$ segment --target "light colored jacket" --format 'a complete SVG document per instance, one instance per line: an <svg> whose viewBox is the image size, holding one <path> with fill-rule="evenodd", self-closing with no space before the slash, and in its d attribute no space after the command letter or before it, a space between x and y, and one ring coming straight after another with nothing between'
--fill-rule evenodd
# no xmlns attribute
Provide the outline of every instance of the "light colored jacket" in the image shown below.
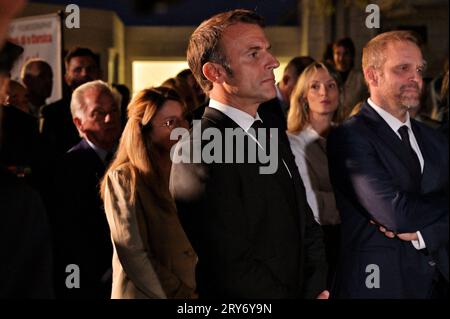
<svg viewBox="0 0 450 319"><path fill-rule="evenodd" d="M337 208L333 189L330 180L328 169L328 160L326 152L326 140L322 137L309 125L298 133L287 133L293 155L303 181L308 203L314 215L316 222L322 225L333 225L340 224L340 217Z"/></svg>
<svg viewBox="0 0 450 319"><path fill-rule="evenodd" d="M129 183L131 172L125 164L107 174L104 203L114 249L112 265L113 265L113 281L111 298L137 299L170 298L195 298L195 268L197 257L180 223L175 206L169 211L164 211L156 204L156 200L150 189L138 177L137 182L135 203L131 204L131 197Z"/></svg>

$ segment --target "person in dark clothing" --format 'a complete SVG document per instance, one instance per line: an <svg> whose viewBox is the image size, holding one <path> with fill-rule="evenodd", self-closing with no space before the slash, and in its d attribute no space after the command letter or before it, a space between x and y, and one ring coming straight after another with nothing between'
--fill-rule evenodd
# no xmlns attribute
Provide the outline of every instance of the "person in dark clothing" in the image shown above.
<svg viewBox="0 0 450 319"><path fill-rule="evenodd" d="M325 291L326 263L321 229L315 222L306 201L305 192L292 155L274 133L272 137L265 130L271 126L257 112L260 104L275 97L276 93L273 70L280 65L269 51L270 45L264 32L262 18L253 11L245 10L235 10L219 14L203 22L191 35L187 52L188 63L197 81L211 99L200 123L202 132L217 132L217 138L214 142L224 155L226 131L230 129L242 134L244 145L241 149L238 143L231 143L232 153L253 154L257 149L256 140L264 140L255 136L255 127L260 126L259 133L265 132L264 147L257 143L266 153L269 140L273 159L273 172L261 173L264 168L260 160L254 162L246 160L242 163L236 159L225 162L221 159L211 162L205 157L199 162L185 162L172 159L173 163L170 178L170 189L175 200L182 225L199 258L196 270L196 275L199 298L317 298L326 298L329 293ZM194 142L206 151L206 140L196 141L193 133L185 136L177 145L175 153ZM278 145L278 151L273 150L272 145Z"/></svg>
<svg viewBox="0 0 450 319"><path fill-rule="evenodd" d="M0 299L49 298L54 298L52 275L52 260L51 237L46 212L38 193L23 180L10 172L5 168L5 164L0 163L0 217L2 221L0 227ZM7 91L2 89L9 80L9 73L14 62L24 49L8 42L0 51L0 103L3 103ZM15 109L11 114L9 108L0 106L0 153L4 152L3 143L5 137L3 123L5 123L5 110L9 119L6 123L10 123L12 113L14 118L14 111L21 112ZM11 146L6 145L6 157ZM6 140L11 143L11 140L6 132Z"/></svg>
<svg viewBox="0 0 450 319"><path fill-rule="evenodd" d="M43 121L41 134L48 151L58 157L63 154L80 141L80 137L72 120L70 109L71 93L79 86L87 82L99 79L100 75L99 60L98 56L89 49L85 48L75 48L69 51L65 58L66 73L64 79L67 86L64 95L62 99L51 104L47 105L42 108L42 113Z"/></svg>

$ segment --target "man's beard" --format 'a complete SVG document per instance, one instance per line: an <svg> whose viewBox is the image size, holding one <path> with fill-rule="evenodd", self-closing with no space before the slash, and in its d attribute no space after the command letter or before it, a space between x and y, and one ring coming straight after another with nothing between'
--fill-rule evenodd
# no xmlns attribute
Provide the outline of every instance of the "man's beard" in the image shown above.
<svg viewBox="0 0 450 319"><path fill-rule="evenodd" d="M402 107L407 109L408 110L412 109L417 108L420 106L422 91L416 83L412 83L414 84L404 85L400 87L400 93L399 97L400 103ZM417 91L415 92L405 92L406 89L414 89Z"/></svg>

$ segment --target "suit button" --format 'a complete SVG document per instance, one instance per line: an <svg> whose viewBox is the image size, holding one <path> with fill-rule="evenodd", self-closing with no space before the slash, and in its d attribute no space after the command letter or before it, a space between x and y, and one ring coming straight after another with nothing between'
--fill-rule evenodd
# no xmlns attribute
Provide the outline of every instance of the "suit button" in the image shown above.
<svg viewBox="0 0 450 319"><path fill-rule="evenodd" d="M432 267L434 267L436 264L437 263L433 261L429 261L428 264Z"/></svg>

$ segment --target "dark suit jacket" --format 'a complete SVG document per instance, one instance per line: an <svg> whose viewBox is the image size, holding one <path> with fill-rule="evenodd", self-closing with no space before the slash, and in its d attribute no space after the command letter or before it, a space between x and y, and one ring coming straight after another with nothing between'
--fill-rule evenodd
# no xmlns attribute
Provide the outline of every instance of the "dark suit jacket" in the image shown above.
<svg viewBox="0 0 450 319"><path fill-rule="evenodd" d="M278 128L284 132L287 130L287 120L282 108L280 100L276 97L261 104L258 109L258 112L264 121L266 118L271 120L272 126Z"/></svg>
<svg viewBox="0 0 450 319"><path fill-rule="evenodd" d="M19 179L0 167L0 261L0 299L54 298L52 274L52 258L51 237L47 215L39 194L25 183L23 179Z"/></svg>
<svg viewBox="0 0 450 319"><path fill-rule="evenodd" d="M36 118L12 106L1 106L0 110L2 113L0 126L2 127L2 131L1 135L2 143L0 149L0 162L7 166L32 166L36 165L38 161L39 143L39 139L38 122Z"/></svg>
<svg viewBox="0 0 450 319"><path fill-rule="evenodd" d="M424 159L424 168L421 180L417 180L408 164L410 154L403 151L401 141L384 120L365 102L360 112L331 133L328 140L328 149L330 176L335 191L337 204L342 220L341 258L336 280L335 297L342 298L426 298L429 294L436 267L448 279L448 144L439 133L412 119L412 128ZM422 250L416 250L411 243L403 241L397 238L389 239L375 225L369 224L370 219L397 233L421 231L427 248ZM372 272L365 268L372 263L379 267L380 288L366 288L366 278Z"/></svg>
<svg viewBox="0 0 450 319"><path fill-rule="evenodd" d="M81 139L75 125L74 125L70 108L71 96L67 94L64 98L51 104L44 106L42 112L43 121L41 134L47 151L52 153L52 155L60 156L67 152L71 147L78 143Z"/></svg>
<svg viewBox="0 0 450 319"><path fill-rule="evenodd" d="M112 258L112 248L110 233L99 192L99 183L105 172L105 166L93 149L89 145L84 139L67 152L62 159L57 169L55 184L55 197L57 206L53 208L52 217L52 222L55 232L55 245L57 261L56 267L57 283L57 297L70 298L109 298L111 291L111 280L102 281L102 276L111 268ZM67 289L65 285L65 279L68 275L65 271L66 264L77 264L80 268L80 289Z"/></svg>
<svg viewBox="0 0 450 319"><path fill-rule="evenodd" d="M217 163L207 163L193 164L173 163L171 175L170 189L175 199L182 224L199 258L196 273L197 285L200 298L282 298L315 297L325 286L325 275L326 269L321 229L314 223L312 215L307 203L303 186L293 159L286 150L286 145L280 143L278 155L278 170L273 174L259 174L260 164L247 161L241 164ZM237 124L222 113L207 106L201 124L202 133L208 128L218 128L221 133L220 141L216 140L212 144L225 146L224 135L225 128L238 128ZM284 158L293 176L292 180L280 157ZM192 133L190 140L180 142L179 146L193 141ZM209 142L202 141L202 149ZM243 153L247 154L249 150L245 148Z"/></svg>

